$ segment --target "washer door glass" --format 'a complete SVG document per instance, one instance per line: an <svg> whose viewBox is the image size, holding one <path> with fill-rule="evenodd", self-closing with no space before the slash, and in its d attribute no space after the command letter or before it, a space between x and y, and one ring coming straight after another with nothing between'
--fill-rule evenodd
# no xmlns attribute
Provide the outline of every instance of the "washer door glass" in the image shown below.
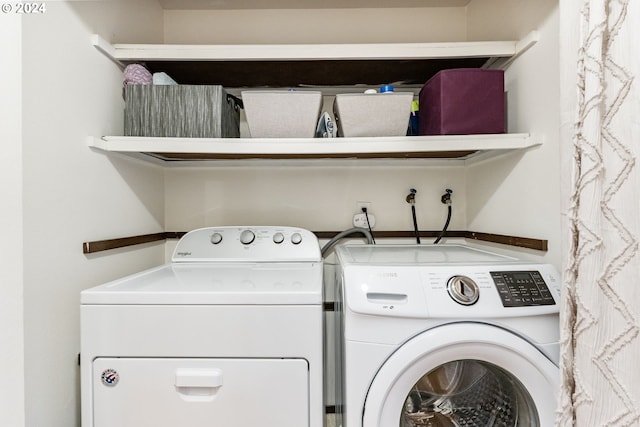
<svg viewBox="0 0 640 427"><path fill-rule="evenodd" d="M468 426L489 427L493 426L510 427L522 426L533 427L540 425L531 396L517 379L502 369L490 363L476 360L458 360L446 363L432 370L419 379L407 394L400 420L400 427L457 427Z"/></svg>
<svg viewBox="0 0 640 427"><path fill-rule="evenodd" d="M368 389L362 414L362 427L489 427L524 427L549 426L554 424L559 374L559 368L538 349L518 335L498 327L486 324L461 322L441 326L425 331L399 346L380 367Z"/></svg>

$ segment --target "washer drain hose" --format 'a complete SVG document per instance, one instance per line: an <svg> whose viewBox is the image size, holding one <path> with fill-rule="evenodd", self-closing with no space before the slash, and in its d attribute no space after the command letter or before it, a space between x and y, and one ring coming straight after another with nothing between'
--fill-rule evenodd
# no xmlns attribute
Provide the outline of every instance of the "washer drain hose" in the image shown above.
<svg viewBox="0 0 640 427"><path fill-rule="evenodd" d="M359 227L355 227L350 229L340 232L322 247L321 252L322 257L324 258L327 252L331 250L339 240L349 235L358 233L363 234L366 238L368 244L373 244L373 239L371 233L365 228Z"/></svg>

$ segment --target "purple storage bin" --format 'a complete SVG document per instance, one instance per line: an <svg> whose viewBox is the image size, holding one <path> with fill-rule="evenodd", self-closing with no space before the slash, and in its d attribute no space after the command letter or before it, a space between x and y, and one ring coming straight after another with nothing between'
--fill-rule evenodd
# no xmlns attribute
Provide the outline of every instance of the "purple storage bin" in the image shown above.
<svg viewBox="0 0 640 427"><path fill-rule="evenodd" d="M427 82L420 91L419 100L419 135L429 135L497 134L505 132L505 113L504 72L500 70L468 69L451 69L440 71Z"/></svg>

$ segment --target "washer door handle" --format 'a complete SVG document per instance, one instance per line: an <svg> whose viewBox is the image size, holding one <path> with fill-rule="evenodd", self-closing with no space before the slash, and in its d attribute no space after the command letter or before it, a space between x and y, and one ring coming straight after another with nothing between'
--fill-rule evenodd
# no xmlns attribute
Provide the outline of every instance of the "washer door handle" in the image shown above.
<svg viewBox="0 0 640 427"><path fill-rule="evenodd" d="M408 295L403 293L390 293L372 292L368 292L366 295L368 301L370 302L384 304L402 304L407 303L408 299Z"/></svg>

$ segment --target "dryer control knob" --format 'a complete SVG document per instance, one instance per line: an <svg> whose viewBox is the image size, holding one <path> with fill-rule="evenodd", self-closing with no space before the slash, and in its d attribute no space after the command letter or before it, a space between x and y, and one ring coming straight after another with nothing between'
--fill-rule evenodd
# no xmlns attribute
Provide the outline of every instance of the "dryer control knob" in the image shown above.
<svg viewBox="0 0 640 427"><path fill-rule="evenodd" d="M299 244L302 242L302 238L301 234L296 232L297 233L293 233L291 237L291 242L295 245Z"/></svg>
<svg viewBox="0 0 640 427"><path fill-rule="evenodd" d="M450 296L454 301L462 305L473 305L479 300L479 289L476 283L471 278L464 276L452 276L447 283L447 289Z"/></svg>
<svg viewBox="0 0 640 427"><path fill-rule="evenodd" d="M212 244L219 244L221 241L222 243L223 238L221 234L217 232L216 232L212 234L210 240Z"/></svg>
<svg viewBox="0 0 640 427"><path fill-rule="evenodd" d="M278 232L274 234L273 238L273 242L277 244L279 244L283 242L284 241L284 237L283 233L279 232Z"/></svg>
<svg viewBox="0 0 640 427"><path fill-rule="evenodd" d="M245 245L247 245L251 243L255 240L255 234L250 230L245 230L241 232L240 237L240 242Z"/></svg>

